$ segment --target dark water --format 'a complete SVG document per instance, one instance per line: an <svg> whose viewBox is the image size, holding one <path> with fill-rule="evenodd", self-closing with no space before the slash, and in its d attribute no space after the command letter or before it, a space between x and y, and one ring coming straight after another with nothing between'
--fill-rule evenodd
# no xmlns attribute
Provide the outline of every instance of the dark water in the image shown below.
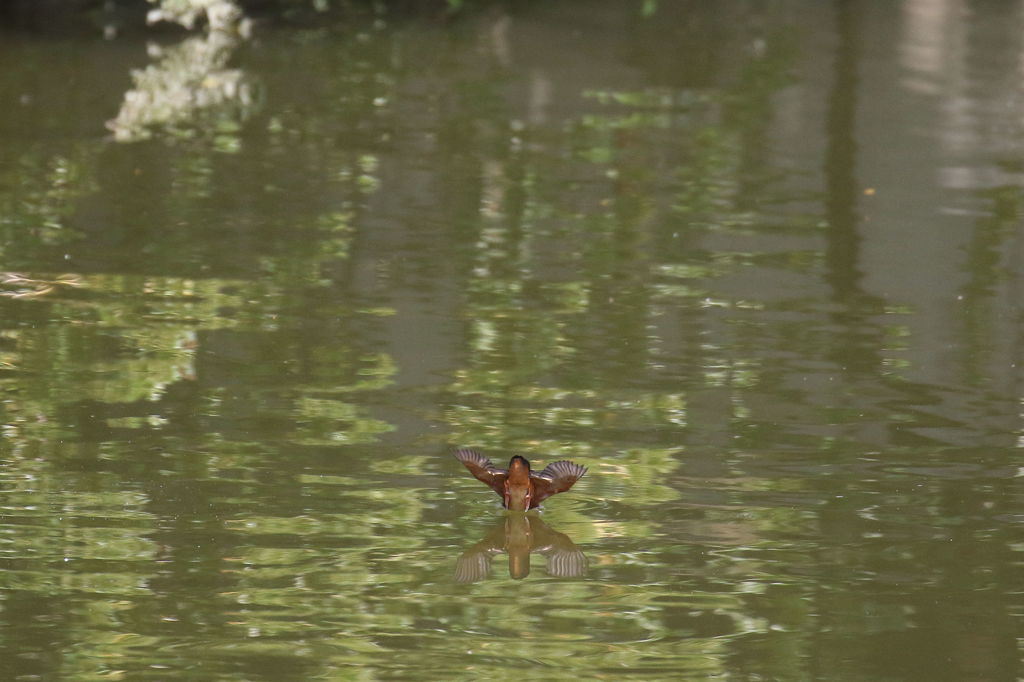
<svg viewBox="0 0 1024 682"><path fill-rule="evenodd" d="M1024 674L1024 480L1021 349L1024 181L1024 5L1007 2L846 2L698 3L553 2L482 11L453 22L396 18L295 28L257 22L251 37L121 34L7 30L0 41L0 342L0 678L14 680L734 679L739 680L1012 680ZM474 445L500 462L519 452L542 464L565 457L590 467L587 477L533 519L512 516L449 455L454 445Z"/></svg>

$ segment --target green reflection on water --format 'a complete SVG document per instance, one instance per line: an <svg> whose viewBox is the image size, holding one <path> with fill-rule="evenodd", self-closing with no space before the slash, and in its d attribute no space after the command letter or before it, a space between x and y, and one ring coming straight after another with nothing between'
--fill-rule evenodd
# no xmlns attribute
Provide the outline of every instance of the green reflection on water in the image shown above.
<svg viewBox="0 0 1024 682"><path fill-rule="evenodd" d="M600 2L566 21L555 7L487 13L450 26L373 22L346 32L267 28L253 44L199 37L137 55L135 72L125 70L123 44L13 45L0 82L21 95L0 117L7 160L0 162L0 384L4 413L0 458L0 643L4 661L25 679L478 679L594 677L789 679L1012 679L1019 675L1019 484L1015 240L1019 238L1019 164L992 161L1011 147L975 153L987 130L1018 130L986 88L1017 72L1016 51L972 43L967 82L956 68L924 74L920 41L954 61L960 55L914 20L860 3L792 6L792 15L729 3L671 9L647 2L644 17ZM584 463L591 471L573 490L546 503L543 531L509 526L492 493L467 476L448 453L452 445ZM982 7L963 20L982 34L1008 22ZM491 572L459 573L460 558L493 552ZM498 565L533 552L530 575ZM59 105L27 85L37 78L62 94ZM526 536L547 534L553 549L542 555ZM116 62L117 77L81 69ZM98 133L117 107L112 141ZM935 175L985 189L951 188ZM895 87L897 107L877 93Z"/></svg>

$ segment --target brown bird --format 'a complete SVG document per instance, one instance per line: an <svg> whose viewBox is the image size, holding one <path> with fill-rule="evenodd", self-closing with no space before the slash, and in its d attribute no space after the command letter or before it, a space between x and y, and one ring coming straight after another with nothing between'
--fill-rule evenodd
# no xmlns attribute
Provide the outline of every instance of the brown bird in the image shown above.
<svg viewBox="0 0 1024 682"><path fill-rule="evenodd" d="M508 470L495 467L490 460L474 449L457 449L454 454L476 478L491 487L503 500L505 508L515 511L525 511L538 507L543 500L555 494L567 491L586 473L587 468L568 461L559 461L548 464L541 472L533 472L528 461L524 457L516 455L511 458Z"/></svg>

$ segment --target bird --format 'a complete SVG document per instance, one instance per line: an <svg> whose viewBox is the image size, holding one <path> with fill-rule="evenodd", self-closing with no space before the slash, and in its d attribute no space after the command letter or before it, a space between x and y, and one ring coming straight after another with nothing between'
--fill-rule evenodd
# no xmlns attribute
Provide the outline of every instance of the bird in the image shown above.
<svg viewBox="0 0 1024 682"><path fill-rule="evenodd" d="M572 462L563 460L550 463L540 472L531 471L530 463L526 458L516 455L511 458L507 470L495 467L489 459L476 450L467 448L459 448L454 454L466 467L474 477L491 487L502 498L504 507L512 511L526 511L538 507L542 501L555 494L567 491L587 472L586 468Z"/></svg>

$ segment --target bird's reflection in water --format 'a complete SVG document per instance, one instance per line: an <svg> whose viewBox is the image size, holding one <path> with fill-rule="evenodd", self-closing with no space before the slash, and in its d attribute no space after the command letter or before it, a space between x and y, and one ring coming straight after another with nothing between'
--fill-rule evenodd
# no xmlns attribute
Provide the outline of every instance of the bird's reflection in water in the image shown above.
<svg viewBox="0 0 1024 682"><path fill-rule="evenodd" d="M455 571L456 582L467 583L481 580L489 576L493 557L504 552L508 554L510 576L515 579L525 578L530 572L531 553L538 553L545 557L547 574L557 577L580 577L586 573L588 563L585 555L568 536L552 529L536 515L518 512L510 512L492 528L486 537L463 553L457 560Z"/></svg>

